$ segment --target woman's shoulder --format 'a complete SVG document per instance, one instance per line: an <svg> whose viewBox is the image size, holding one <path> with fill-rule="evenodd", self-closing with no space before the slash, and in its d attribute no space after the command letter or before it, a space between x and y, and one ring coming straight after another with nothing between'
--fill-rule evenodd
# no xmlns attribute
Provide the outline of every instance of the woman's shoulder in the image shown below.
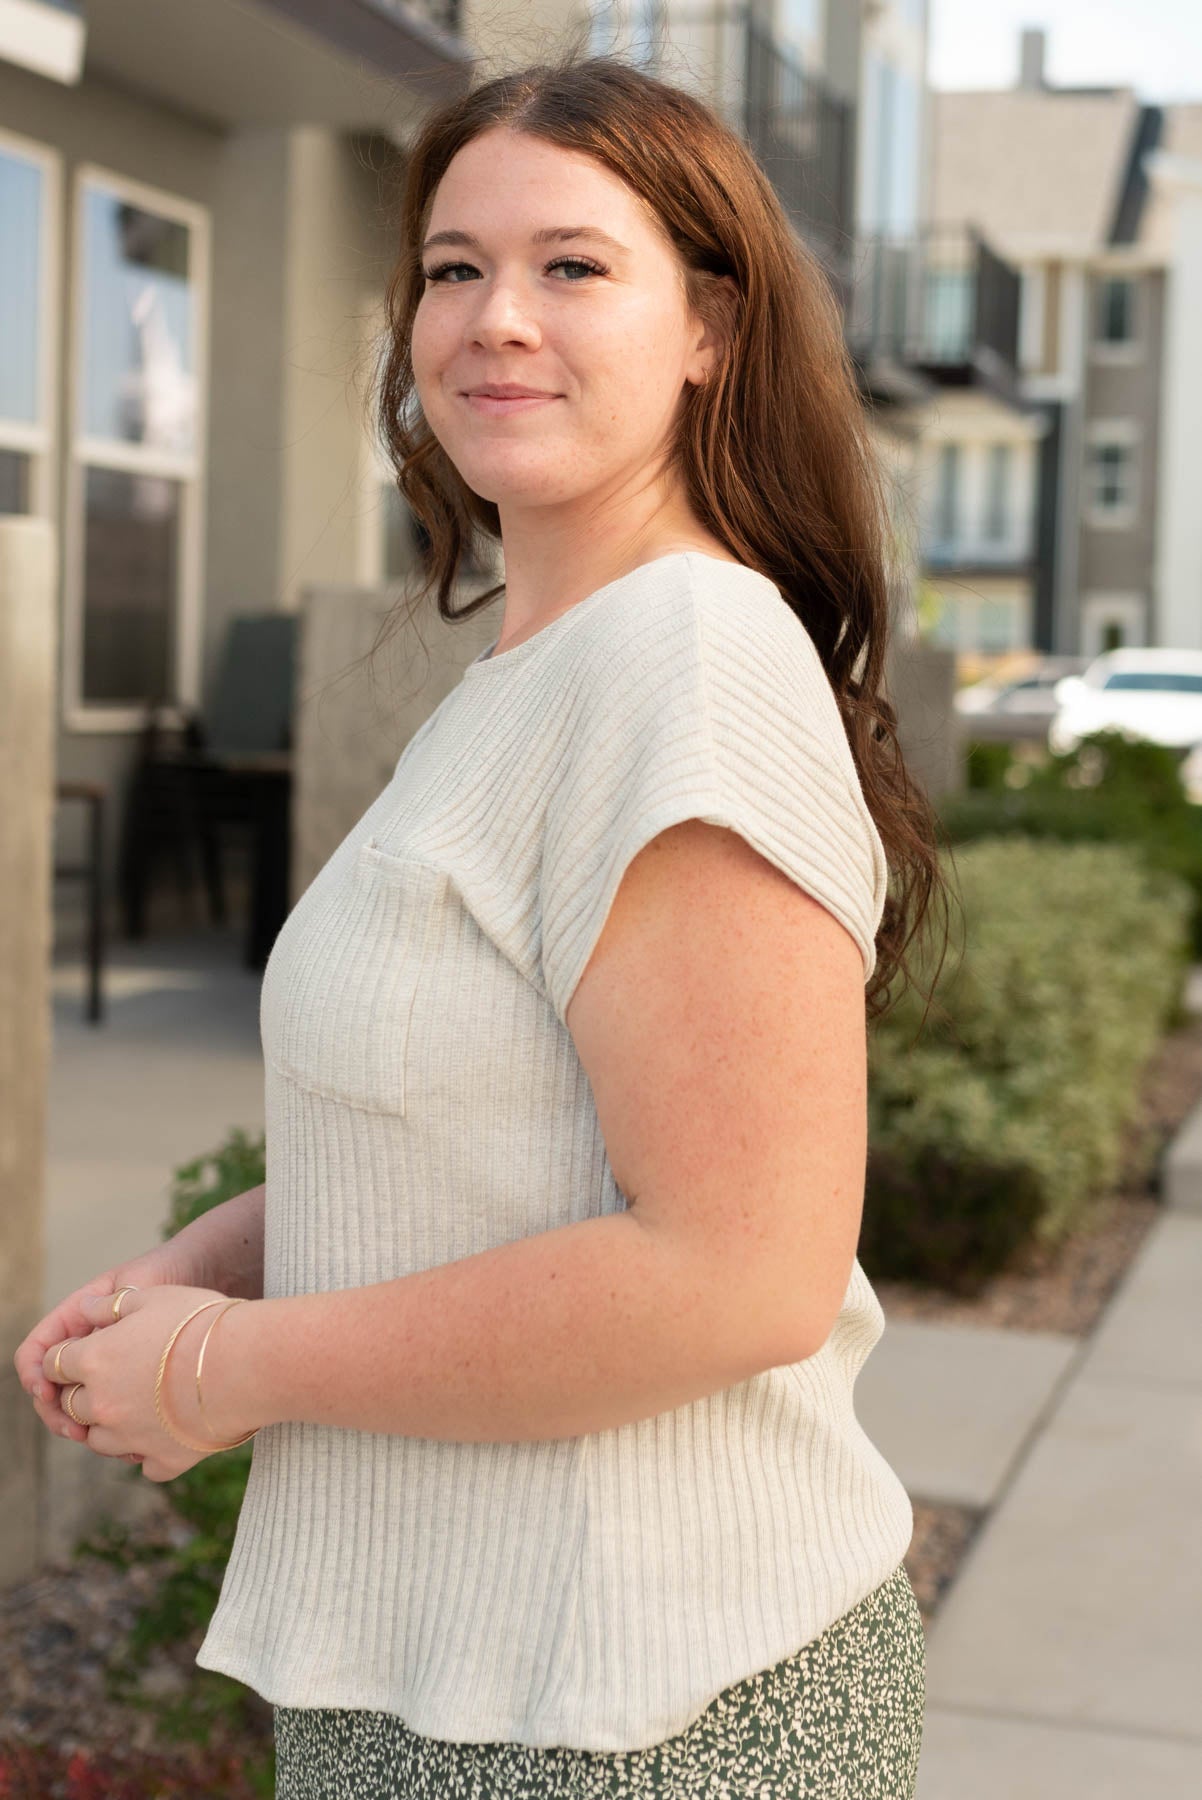
<svg viewBox="0 0 1202 1800"><path fill-rule="evenodd" d="M571 658L580 681L597 692L634 680L663 682L665 698L675 684L694 682L710 671L747 693L801 686L808 695L833 697L818 650L804 622L774 580L748 564L690 549L646 563L612 586L603 605L581 622L585 627L571 647Z"/></svg>
<svg viewBox="0 0 1202 1800"><path fill-rule="evenodd" d="M744 631L761 640L766 632L809 636L777 587L765 574L743 563L690 548L647 561L610 586L600 607L592 609L572 650L595 668L598 661L613 673L628 665L671 667L674 661L692 662L713 646L725 654L736 654Z"/></svg>

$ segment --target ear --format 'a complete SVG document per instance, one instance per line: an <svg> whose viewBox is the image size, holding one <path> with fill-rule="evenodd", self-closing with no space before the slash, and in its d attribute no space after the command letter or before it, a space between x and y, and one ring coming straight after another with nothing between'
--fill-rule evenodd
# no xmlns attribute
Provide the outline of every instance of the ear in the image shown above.
<svg viewBox="0 0 1202 1800"><path fill-rule="evenodd" d="M713 378L728 352L738 318L740 292L732 276L701 271L703 286L698 318L701 332L696 345L698 369L695 379L702 383Z"/></svg>

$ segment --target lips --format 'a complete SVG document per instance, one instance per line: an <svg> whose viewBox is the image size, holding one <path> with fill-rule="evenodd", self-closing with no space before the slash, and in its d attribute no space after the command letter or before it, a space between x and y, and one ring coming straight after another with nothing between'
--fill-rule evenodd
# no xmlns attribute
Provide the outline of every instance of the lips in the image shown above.
<svg viewBox="0 0 1202 1800"><path fill-rule="evenodd" d="M498 395L480 392L471 392L463 396L477 415L508 416L535 410L559 397L553 394L544 393L517 395Z"/></svg>
<svg viewBox="0 0 1202 1800"><path fill-rule="evenodd" d="M536 390L524 387L518 384L484 384L476 389L467 391L467 398L521 399L526 398L551 398L555 397L551 392L544 390Z"/></svg>

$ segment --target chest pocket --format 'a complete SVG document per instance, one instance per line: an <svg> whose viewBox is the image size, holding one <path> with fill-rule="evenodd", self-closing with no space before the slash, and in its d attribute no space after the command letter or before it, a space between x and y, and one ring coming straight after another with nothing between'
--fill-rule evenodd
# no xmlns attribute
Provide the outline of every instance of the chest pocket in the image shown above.
<svg viewBox="0 0 1202 1800"><path fill-rule="evenodd" d="M284 1074L301 1085L358 1109L399 1116L406 1115L413 1010L429 959L447 922L452 886L449 873L430 864L385 853L372 838L358 847L341 881L315 901L302 919L300 902L278 940L264 976L261 1013L263 1051Z"/></svg>

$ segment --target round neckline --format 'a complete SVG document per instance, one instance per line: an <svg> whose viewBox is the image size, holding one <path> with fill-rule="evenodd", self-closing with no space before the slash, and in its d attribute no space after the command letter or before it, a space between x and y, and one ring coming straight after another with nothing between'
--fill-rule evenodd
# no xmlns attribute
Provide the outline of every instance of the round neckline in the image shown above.
<svg viewBox="0 0 1202 1800"><path fill-rule="evenodd" d="M465 667L464 677L479 676L496 667L505 667L522 660L551 637L558 635L573 620L616 587L653 567L682 557L697 556L705 560L740 568L746 566L724 557L718 557L702 550L675 550L650 559L588 594L527 639L497 654L493 654L499 635Z"/></svg>

